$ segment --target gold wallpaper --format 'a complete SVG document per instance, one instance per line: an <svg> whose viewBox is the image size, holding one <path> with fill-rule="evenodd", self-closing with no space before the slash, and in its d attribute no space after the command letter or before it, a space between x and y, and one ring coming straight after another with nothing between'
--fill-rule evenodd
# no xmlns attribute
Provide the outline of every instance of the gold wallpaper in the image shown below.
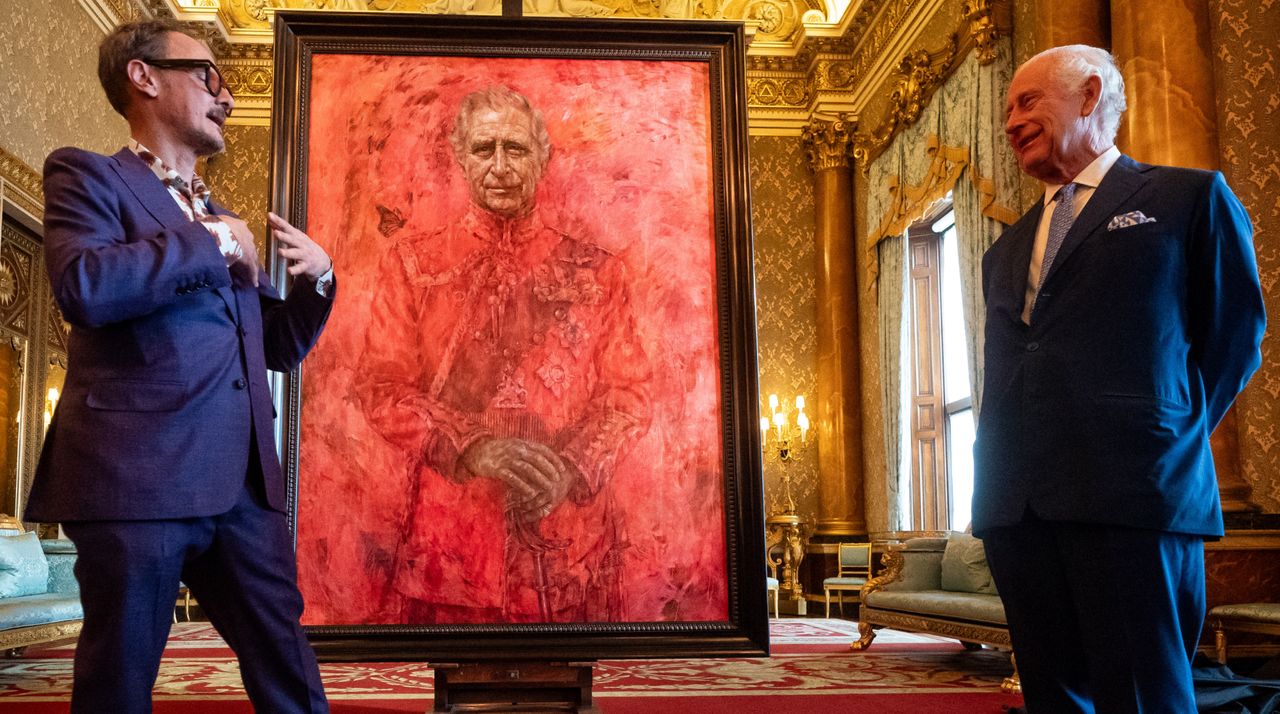
<svg viewBox="0 0 1280 714"><path fill-rule="evenodd" d="M267 242L266 223L269 195L270 128L265 126L227 125L225 134L226 151L207 159L201 173L216 200L242 217L253 231L260 259L265 263L269 263L266 247Z"/></svg>
<svg viewBox="0 0 1280 714"><path fill-rule="evenodd" d="M1280 513L1280 346L1275 339L1280 318L1280 75L1280 51L1275 38L1280 35L1280 4L1237 0L1211 0L1212 33L1222 172L1249 211L1255 226L1255 245L1270 327L1263 343L1263 364L1237 402L1237 417L1240 422L1240 459L1244 479L1253 487L1252 501L1270 513Z"/></svg>
<svg viewBox="0 0 1280 714"><path fill-rule="evenodd" d="M112 154L128 141L126 122L110 108L97 79L97 46L103 34L75 0L47 0L40 2L0 2L0 108L0 146L39 172L48 153L61 146L70 145Z"/></svg>
<svg viewBox="0 0 1280 714"><path fill-rule="evenodd" d="M755 264L757 325L758 331L761 411L768 415L767 396L775 392L783 403L793 404L796 394L804 394L811 405L816 403L816 282L813 180L800 137L755 137L750 137L750 172ZM784 510L781 482L784 468L792 469L793 492L799 514L815 524L818 514L818 478L816 446L811 442L796 460L784 465L766 456L764 467L766 515Z"/></svg>

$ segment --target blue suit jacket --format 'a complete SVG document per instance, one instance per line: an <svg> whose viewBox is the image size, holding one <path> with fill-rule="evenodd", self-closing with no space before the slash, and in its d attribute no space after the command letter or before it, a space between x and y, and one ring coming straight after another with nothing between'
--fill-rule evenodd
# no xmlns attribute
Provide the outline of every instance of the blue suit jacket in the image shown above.
<svg viewBox="0 0 1280 714"><path fill-rule="evenodd" d="M1203 535L1222 535L1223 524L1208 437L1258 364L1265 319L1249 218L1218 172L1143 165L1122 156L1102 181L1069 232L1043 284L1029 326L1021 321L1032 242L1044 205L1039 203L1001 236L983 258L983 284L987 307L984 393L975 449L974 531L1020 522L1028 506L1045 520L1111 524ZM1108 230L1112 217L1135 211L1155 221Z"/></svg>
<svg viewBox="0 0 1280 714"><path fill-rule="evenodd" d="M187 218L160 180L127 148L110 157L65 147L51 154L45 163L45 257L54 296L71 328L66 383L46 437L25 515L31 521L120 520L198 517L222 513L233 507L249 473L260 473L270 506L285 509L285 489L273 437L273 410L266 369L286 371L298 364L320 334L333 301L300 282L283 302L260 267L259 288L232 277L208 230ZM249 464L252 439L258 463Z"/></svg>

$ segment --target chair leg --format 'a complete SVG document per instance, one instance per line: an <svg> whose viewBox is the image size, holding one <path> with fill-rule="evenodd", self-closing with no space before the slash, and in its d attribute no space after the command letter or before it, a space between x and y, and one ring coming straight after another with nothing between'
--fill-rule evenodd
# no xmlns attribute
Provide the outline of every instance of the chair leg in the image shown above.
<svg viewBox="0 0 1280 714"><path fill-rule="evenodd" d="M830 617L830 589L824 589L826 609L826 614L825 616L828 620Z"/></svg>
<svg viewBox="0 0 1280 714"><path fill-rule="evenodd" d="M1011 675L1003 680L1001 686L1001 691L1010 694L1021 694L1022 690L1020 678L1020 675L1017 669L1016 658L1016 654L1011 652L1010 656L1010 660L1013 671Z"/></svg>
<svg viewBox="0 0 1280 714"><path fill-rule="evenodd" d="M1217 661L1221 664L1227 664L1227 642L1225 629L1219 625L1214 628L1215 652Z"/></svg>

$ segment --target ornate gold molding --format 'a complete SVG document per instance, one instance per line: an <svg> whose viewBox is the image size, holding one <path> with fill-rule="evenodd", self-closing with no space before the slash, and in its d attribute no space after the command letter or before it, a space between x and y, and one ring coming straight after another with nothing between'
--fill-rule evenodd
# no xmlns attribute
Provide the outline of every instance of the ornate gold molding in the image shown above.
<svg viewBox="0 0 1280 714"><path fill-rule="evenodd" d="M0 147L0 181L3 185L0 194L7 201L11 202L37 219L43 220L44 199L41 174L17 157Z"/></svg>
<svg viewBox="0 0 1280 714"><path fill-rule="evenodd" d="M952 34L946 47L936 54L923 50L912 52L900 60L896 73L898 77L891 95L888 115L875 130L868 134L859 134L855 137L854 158L865 167L885 149L900 129L913 124L917 120L933 94L951 72L959 51L958 35Z"/></svg>
<svg viewBox="0 0 1280 714"><path fill-rule="evenodd" d="M836 120L828 121L813 118L801 133L811 169L816 172L832 169L848 168L850 164L850 150L854 133L856 129L856 122L851 122L846 115L840 115Z"/></svg>
<svg viewBox="0 0 1280 714"><path fill-rule="evenodd" d="M549 16L666 19L728 19L745 21L758 40L777 45L788 45L803 37L807 20L816 14L826 21L826 8L822 0L697 0L690 2L678 0L523 0L524 13L529 16ZM232 42L270 42L272 17L277 10L292 9L437 14L501 15L501 0L220 0L149 0L163 2L173 14L188 19L202 17L215 18Z"/></svg>
<svg viewBox="0 0 1280 714"><path fill-rule="evenodd" d="M68 621L17 628L5 631L0 642L0 649L12 649L59 640L78 637L81 632L83 625L83 620L72 620Z"/></svg>
<svg viewBox="0 0 1280 714"><path fill-rule="evenodd" d="M996 59L998 52L997 43L1002 34L1001 30L996 21L991 0L967 0L962 7L962 18L968 22L969 36L974 46L979 63L984 66L989 64Z"/></svg>
<svg viewBox="0 0 1280 714"><path fill-rule="evenodd" d="M933 52L923 49L910 52L899 61L886 115L871 132L855 136L854 157L866 170L891 142L897 133L915 122L936 91L955 71L966 58L970 49L975 50L980 64L987 65L996 59L998 41L1009 34L1009 8L1005 0L967 0L961 8L960 27L949 35L945 46Z"/></svg>

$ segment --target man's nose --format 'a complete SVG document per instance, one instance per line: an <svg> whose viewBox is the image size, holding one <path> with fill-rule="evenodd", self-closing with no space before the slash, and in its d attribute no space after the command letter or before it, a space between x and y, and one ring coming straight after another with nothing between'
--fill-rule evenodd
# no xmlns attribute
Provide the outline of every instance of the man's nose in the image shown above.
<svg viewBox="0 0 1280 714"><path fill-rule="evenodd" d="M508 168L508 163L505 157L505 152L500 146L494 153L494 157L493 172L499 174L505 174Z"/></svg>
<svg viewBox="0 0 1280 714"><path fill-rule="evenodd" d="M1023 122L1021 120L1015 113L1010 113L1006 119L1004 129L1007 136L1011 141L1015 139L1019 128Z"/></svg>

